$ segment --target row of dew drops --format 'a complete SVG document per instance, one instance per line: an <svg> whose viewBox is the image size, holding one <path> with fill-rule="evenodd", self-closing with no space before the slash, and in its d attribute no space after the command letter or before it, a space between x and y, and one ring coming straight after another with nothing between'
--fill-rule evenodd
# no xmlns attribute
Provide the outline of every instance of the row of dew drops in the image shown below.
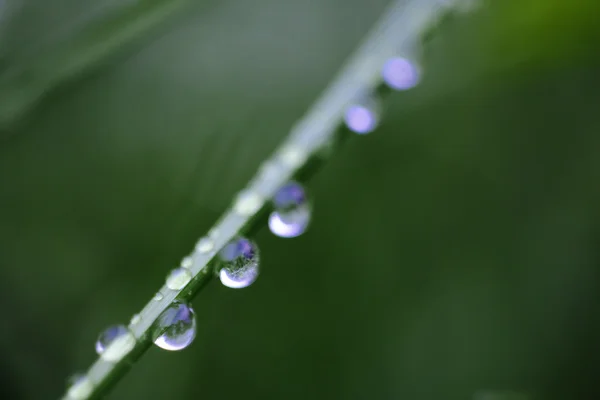
<svg viewBox="0 0 600 400"><path fill-rule="evenodd" d="M305 232L311 219L312 206L302 185L296 182L290 182L280 187L272 200L273 210L268 219L268 226L272 233L280 237L289 238L297 237ZM238 289L250 286L258 277L260 256L257 245L250 239L243 237L237 237L223 247L218 256L215 272L224 286ZM196 321L194 311L190 305L176 300L155 320L153 339L155 345L165 350L176 351L184 349L192 343L196 335ZM99 335L95 345L96 351L104 361L116 363L132 350L136 344L136 339L132 332L124 325L116 325L108 328ZM366 134L374 130L379 123L380 113L378 102L371 97L359 101L348 107L344 116L344 122L351 131L360 134ZM396 57L387 61L382 70L382 77L388 86L396 90L407 90L415 86L420 80L420 71L416 64L405 58ZM181 290L194 278L189 268L192 264L192 259L186 256L181 266L171 271L166 280L167 288L174 290ZM69 398L78 400L87 398L93 393L94 383L84 374L78 374L71 377L68 393ZM198 253L207 253L213 250L214 244L210 235L200 239L195 248ZM141 318L137 313L131 320L132 325L138 324ZM154 301L162 301L163 295L159 292L154 296Z"/></svg>

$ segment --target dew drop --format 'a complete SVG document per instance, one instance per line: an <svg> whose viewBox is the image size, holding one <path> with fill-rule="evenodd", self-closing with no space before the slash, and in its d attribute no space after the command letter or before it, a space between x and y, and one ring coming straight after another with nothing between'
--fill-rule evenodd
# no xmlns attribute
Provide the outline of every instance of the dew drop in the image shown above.
<svg viewBox="0 0 600 400"><path fill-rule="evenodd" d="M280 237L289 238L297 237L306 231L311 218L311 208L306 196L304 188L299 184L295 182L290 182L279 189L273 199L274 211L270 214L268 223L271 232Z"/></svg>
<svg viewBox="0 0 600 400"><path fill-rule="evenodd" d="M137 314L133 315L130 321L130 325L136 325L141 321L141 317L140 314Z"/></svg>
<svg viewBox="0 0 600 400"><path fill-rule="evenodd" d="M197 242L196 246L196 250L200 253L207 253L211 251L214 247L214 241L209 237L203 237Z"/></svg>
<svg viewBox="0 0 600 400"><path fill-rule="evenodd" d="M238 196L234 205L234 209L237 213L245 216L249 216L257 212L264 203L264 199L257 193L247 190L243 190Z"/></svg>
<svg viewBox="0 0 600 400"><path fill-rule="evenodd" d="M371 132L375 129L379 122L379 108L375 101L370 99L353 104L348 107L345 113L344 118L345 122L349 129L359 134L366 134Z"/></svg>
<svg viewBox="0 0 600 400"><path fill-rule="evenodd" d="M154 295L153 300L156 301L161 301L164 297L162 293L158 292Z"/></svg>
<svg viewBox="0 0 600 400"><path fill-rule="evenodd" d="M219 273L219 277L223 285L232 288L244 288L252 284L258 276L259 272L259 253L258 248L254 242L246 238L238 237L230 242L220 251L219 255L221 262Z"/></svg>
<svg viewBox="0 0 600 400"><path fill-rule="evenodd" d="M396 90L407 90L412 88L418 84L420 79L420 72L417 66L408 59L400 57L396 57L388 60L384 65L382 72L383 78L387 85Z"/></svg>
<svg viewBox="0 0 600 400"><path fill-rule="evenodd" d="M193 341L196 335L196 323L194 311L189 305L181 302L174 302L158 317L156 324L154 342L160 348L171 351L181 350L189 346Z"/></svg>
<svg viewBox="0 0 600 400"><path fill-rule="evenodd" d="M188 256L183 259L181 263L181 267L186 268L188 268L192 267L193 263L193 258L190 256Z"/></svg>
<svg viewBox="0 0 600 400"><path fill-rule="evenodd" d="M167 277L166 281L166 285L169 289L174 290L180 290L184 288L192 279L192 275L190 271L182 267L180 267L172 270L170 274Z"/></svg>
<svg viewBox="0 0 600 400"><path fill-rule="evenodd" d="M299 147L293 146L288 145L280 150L279 154L279 158L282 163L283 164L290 168L296 168L303 164L306 160L307 156L304 151L302 151Z"/></svg>
<svg viewBox="0 0 600 400"><path fill-rule="evenodd" d="M68 389L67 394L70 399L77 400L82 400L86 399L90 397L92 393L94 388L93 384L89 378L85 374L79 373L73 375L68 381Z"/></svg>
<svg viewBox="0 0 600 400"><path fill-rule="evenodd" d="M95 345L96 351L105 361L114 362L119 360L132 350L135 346L136 341L134 335L123 325L115 325L108 328L99 335Z"/></svg>

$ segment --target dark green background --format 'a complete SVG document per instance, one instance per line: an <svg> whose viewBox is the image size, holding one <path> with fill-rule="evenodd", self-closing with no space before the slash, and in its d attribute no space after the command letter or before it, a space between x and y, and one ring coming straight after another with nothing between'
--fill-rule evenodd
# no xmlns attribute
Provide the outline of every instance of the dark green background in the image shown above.
<svg viewBox="0 0 600 400"><path fill-rule="evenodd" d="M275 238L264 228L256 238L262 252L262 275L251 288L233 291L213 282L192 302L198 317L198 335L192 347L174 354L152 347L108 397L112 399L472 399L476 400L593 399L598 395L600 274L600 103L599 8L594 1L510 0L491 2L475 13L444 22L424 48L424 79L417 89L390 97L381 129L347 143L309 185L315 203L313 224L305 236L292 240ZM326 85L383 10L386 0L232 1L201 3L92 70L54 89L18 121L2 128L0 147L0 300L3 308L0 342L3 399L53 399L63 394L65 377L90 365L95 358L93 344L98 333L109 324L125 322L147 302L168 273L210 226ZM46 14L21 11L12 16L19 22L2 31L5 46L36 42L48 28L30 15L53 26L70 17L62 8L37 4Z"/></svg>

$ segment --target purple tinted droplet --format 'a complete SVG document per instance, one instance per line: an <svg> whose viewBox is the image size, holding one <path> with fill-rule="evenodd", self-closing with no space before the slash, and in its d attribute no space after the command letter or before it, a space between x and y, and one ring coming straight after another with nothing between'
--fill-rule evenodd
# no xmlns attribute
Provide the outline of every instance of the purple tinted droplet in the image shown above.
<svg viewBox="0 0 600 400"><path fill-rule="evenodd" d="M243 288L252 284L258 276L259 272L259 256L257 246L250 240L242 237L238 237L230 242L220 251L219 255L222 262L218 272L221 282L226 286L232 288Z"/></svg>
<svg viewBox="0 0 600 400"><path fill-rule="evenodd" d="M306 231L311 217L311 208L307 201L304 189L301 185L295 182L290 182L280 188L273 198L274 211L269 216L268 224L271 232L280 237L288 238L297 237Z"/></svg>
<svg viewBox="0 0 600 400"><path fill-rule="evenodd" d="M166 350L174 351L181 350L189 346L193 341L196 335L196 324L194 311L189 305L179 302L174 302L163 312L157 320L156 325L159 336L154 339L154 342L157 346Z"/></svg>
<svg viewBox="0 0 600 400"><path fill-rule="evenodd" d="M98 354L102 354L111 343L115 340L123 335L128 333L127 328L123 325L115 325L108 328L100 334L95 344L95 349Z"/></svg>
<svg viewBox="0 0 600 400"><path fill-rule="evenodd" d="M295 182L290 182L281 187L277 192L274 197L273 202L275 208L280 208L284 209L289 208L293 208L306 202L306 198L305 191L301 185Z"/></svg>
<svg viewBox="0 0 600 400"><path fill-rule="evenodd" d="M352 105L346 110L345 117L345 121L349 129L360 134L366 134L372 132L375 128L377 124L377 118L376 111L372 108L362 105Z"/></svg>
<svg viewBox="0 0 600 400"><path fill-rule="evenodd" d="M414 63L407 59L399 57L396 57L388 60L384 65L382 72L383 80L392 88L398 90L407 90L412 88L418 84L420 77L420 72Z"/></svg>

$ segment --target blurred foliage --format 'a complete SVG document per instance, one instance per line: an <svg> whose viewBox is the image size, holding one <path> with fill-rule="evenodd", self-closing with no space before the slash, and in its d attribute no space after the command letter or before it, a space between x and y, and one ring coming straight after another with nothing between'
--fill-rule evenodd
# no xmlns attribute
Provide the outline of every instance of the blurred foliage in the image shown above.
<svg viewBox="0 0 600 400"><path fill-rule="evenodd" d="M314 224L305 236L291 241L272 237L265 228L256 238L262 250L263 274L251 288L238 291L211 284L194 300L199 330L195 344L180 354L151 349L108 398L115 399L227 398L346 399L510 399L495 392L536 399L599 399L596 379L600 354L599 271L600 195L600 120L596 117L600 102L598 6L595 1L507 0L491 2L475 13L445 21L428 41L424 53L425 80L416 90L393 96L380 130L350 142L310 184L315 200ZM2 399L59 398L67 375L92 363L95 336L110 323L125 322L147 302L165 276L213 222L323 88L385 7L385 0L330 0L295 2L233 0L194 5L159 34L149 35L45 94L41 102L1 134L0 149L0 293L4 314L0 331ZM72 1L22 20L22 46L41 40L52 20L61 21ZM3 40L14 40L9 26L0 30Z"/></svg>

